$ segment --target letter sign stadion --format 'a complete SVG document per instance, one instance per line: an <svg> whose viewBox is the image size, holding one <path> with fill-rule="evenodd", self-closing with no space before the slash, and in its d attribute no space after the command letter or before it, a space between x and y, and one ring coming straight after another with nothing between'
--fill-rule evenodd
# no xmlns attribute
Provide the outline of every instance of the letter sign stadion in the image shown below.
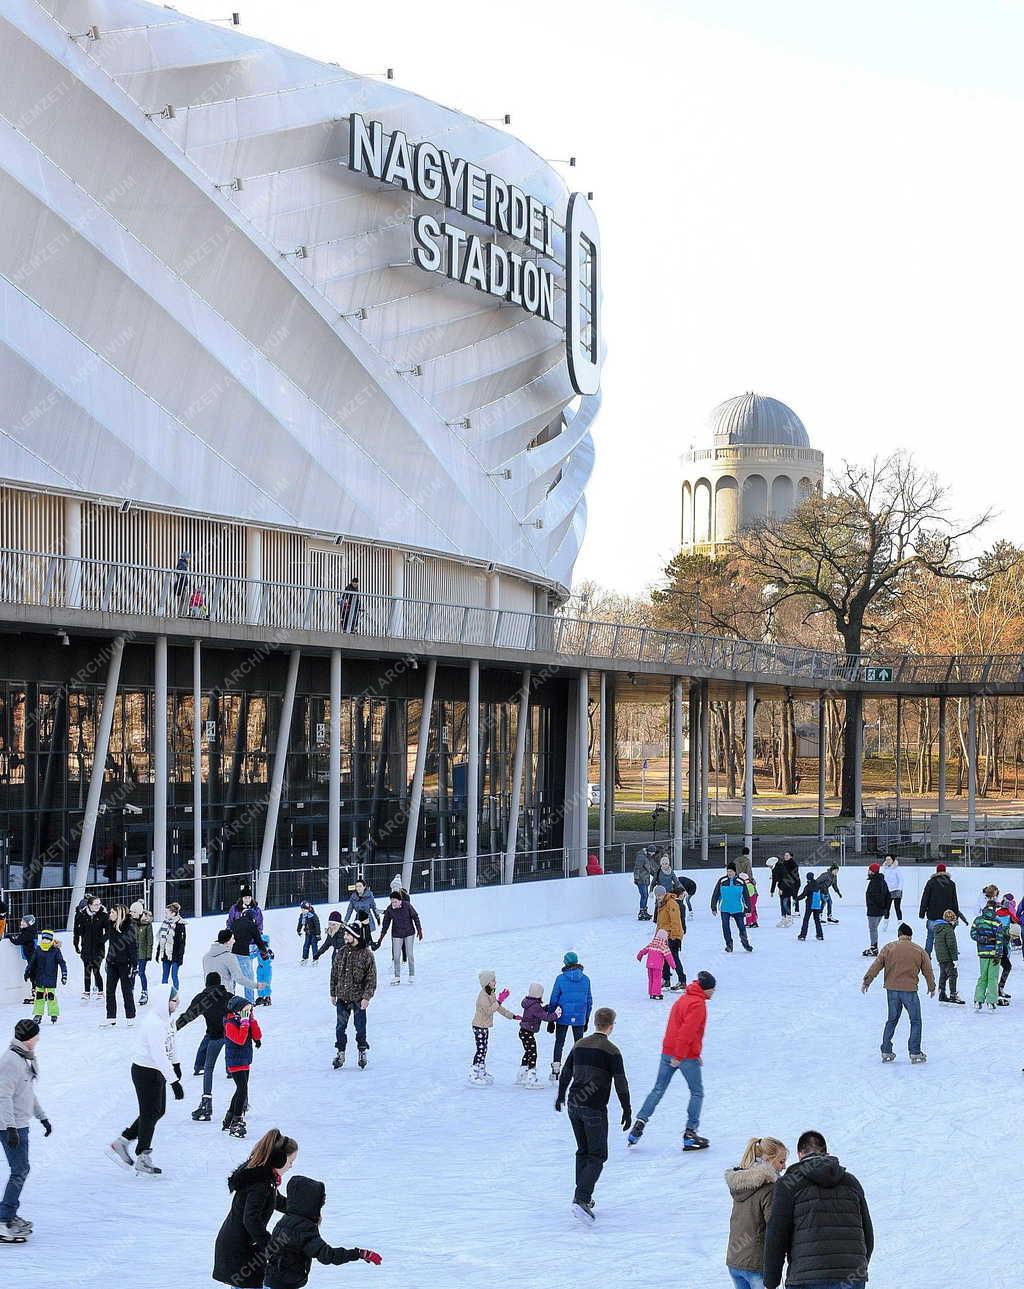
<svg viewBox="0 0 1024 1289"><path fill-rule="evenodd" d="M555 323L555 273L543 263L555 261L554 234L558 226L553 210L508 182L426 140L412 145L401 130L388 134L377 120L368 122L358 113L351 113L349 169L402 188L516 239L536 254L521 255L428 213L415 216L413 223L413 261L420 269L437 273L514 304L550 323ZM578 394L596 394L600 381L599 307L600 303L599 234L593 212L583 193L573 192L569 198L564 236L566 347L569 379Z"/></svg>

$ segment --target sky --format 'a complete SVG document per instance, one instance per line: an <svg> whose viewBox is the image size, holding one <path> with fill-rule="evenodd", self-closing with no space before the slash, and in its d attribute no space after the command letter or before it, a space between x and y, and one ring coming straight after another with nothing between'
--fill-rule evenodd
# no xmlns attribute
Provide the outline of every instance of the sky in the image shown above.
<svg viewBox="0 0 1024 1289"><path fill-rule="evenodd" d="M1024 228L1024 87L1024 0L797 0L571 0L536 11L490 3L444 12L405 0L366 6L337 5L323 0L240 0L243 30L362 73L394 67L401 86L483 118L512 113L511 131L548 158L578 157L569 186L592 191L601 228L607 354L586 537L575 575L632 594L653 586L678 544L682 456L690 446L710 446L706 415L720 401L751 389L792 405L830 467L905 448L949 485L952 512L962 518L993 507L992 534L1024 542L1024 517L1017 503L1024 403L1018 378L1024 270L1019 248ZM200 17L221 16L220 0L188 0L180 7Z"/></svg>

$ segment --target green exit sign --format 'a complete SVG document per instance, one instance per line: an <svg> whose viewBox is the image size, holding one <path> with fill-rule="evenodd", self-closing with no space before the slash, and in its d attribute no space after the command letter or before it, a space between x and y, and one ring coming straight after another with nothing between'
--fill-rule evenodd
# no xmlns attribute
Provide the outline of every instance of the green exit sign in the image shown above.
<svg viewBox="0 0 1024 1289"><path fill-rule="evenodd" d="M867 667L863 669L863 678L866 683L892 683L893 679L893 667Z"/></svg>

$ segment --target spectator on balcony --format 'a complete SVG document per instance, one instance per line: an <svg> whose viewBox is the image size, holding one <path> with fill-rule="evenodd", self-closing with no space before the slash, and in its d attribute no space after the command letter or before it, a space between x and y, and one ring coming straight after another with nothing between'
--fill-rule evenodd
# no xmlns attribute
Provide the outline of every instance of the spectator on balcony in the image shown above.
<svg viewBox="0 0 1024 1289"><path fill-rule="evenodd" d="M207 604L204 590L201 587L197 586L192 593L189 602L189 616L194 618L205 619L209 619L209 608Z"/></svg>
<svg viewBox="0 0 1024 1289"><path fill-rule="evenodd" d="M353 576L350 580L337 600L340 616L341 630L348 633L356 631L361 612L358 576Z"/></svg>
<svg viewBox="0 0 1024 1289"><path fill-rule="evenodd" d="M176 573L173 585L174 595L179 602L183 602L187 590L188 582L186 574L189 570L190 562L190 552L182 552L179 556L175 565Z"/></svg>

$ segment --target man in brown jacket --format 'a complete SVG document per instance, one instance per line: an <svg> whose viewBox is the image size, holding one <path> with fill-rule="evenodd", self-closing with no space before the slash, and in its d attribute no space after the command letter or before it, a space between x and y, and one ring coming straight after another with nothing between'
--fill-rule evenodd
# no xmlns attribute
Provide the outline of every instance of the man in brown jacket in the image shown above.
<svg viewBox="0 0 1024 1289"><path fill-rule="evenodd" d="M366 1034L366 1017L368 1005L376 990L376 970L373 955L366 942L367 924L353 923L344 927L344 944L333 956L330 979L330 995L332 1004L336 1006L336 1055L332 1065L337 1070L344 1065L349 1019L353 1017L358 1050L358 1065L360 1069L366 1068L368 1045Z"/></svg>
<svg viewBox="0 0 1024 1289"><path fill-rule="evenodd" d="M910 1024L909 1051L911 1063L923 1063L927 1058L921 1049L922 1021L918 987L920 975L924 974L929 996L935 996L935 981L930 960L922 948L912 941L912 927L904 923L898 927L898 939L885 945L864 976L862 992L866 993L874 977L884 970L884 985L888 1000L888 1016L883 1032L881 1048L882 1061L886 1063L895 1060L892 1044L893 1036L903 1010L907 1011Z"/></svg>

